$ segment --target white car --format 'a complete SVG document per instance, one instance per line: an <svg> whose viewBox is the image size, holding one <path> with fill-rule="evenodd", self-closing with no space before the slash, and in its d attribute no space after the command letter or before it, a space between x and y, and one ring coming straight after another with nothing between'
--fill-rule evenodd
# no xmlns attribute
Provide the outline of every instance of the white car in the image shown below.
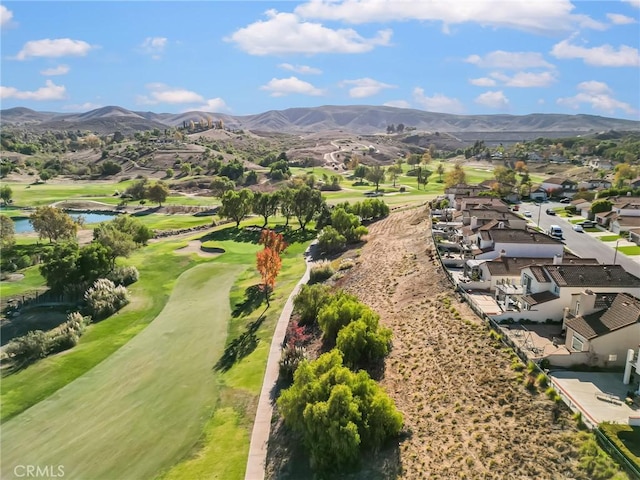
<svg viewBox="0 0 640 480"><path fill-rule="evenodd" d="M573 226L573 230L577 232L583 233L584 231L584 230L582 226L578 224L577 224Z"/></svg>
<svg viewBox="0 0 640 480"><path fill-rule="evenodd" d="M524 216L530 218L532 217L532 215L531 211L525 210L523 213Z"/></svg>

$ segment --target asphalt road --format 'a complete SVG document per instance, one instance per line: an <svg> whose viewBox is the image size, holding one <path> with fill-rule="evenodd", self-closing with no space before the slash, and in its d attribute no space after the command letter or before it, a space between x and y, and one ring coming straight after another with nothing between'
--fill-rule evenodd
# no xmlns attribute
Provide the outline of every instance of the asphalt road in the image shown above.
<svg viewBox="0 0 640 480"><path fill-rule="evenodd" d="M640 277L640 264L629 257L615 250L615 242L603 242L586 232L580 233L573 230L573 225L565 218L557 216L547 215L546 209L567 206L557 202L546 202L537 206L532 203L524 203L520 204L520 213L526 210L530 211L532 215L529 220L538 225L545 233L549 229L550 225L558 225L563 229L564 242L567 248L580 257L587 258L596 258L602 264L617 264L621 265L630 273Z"/></svg>

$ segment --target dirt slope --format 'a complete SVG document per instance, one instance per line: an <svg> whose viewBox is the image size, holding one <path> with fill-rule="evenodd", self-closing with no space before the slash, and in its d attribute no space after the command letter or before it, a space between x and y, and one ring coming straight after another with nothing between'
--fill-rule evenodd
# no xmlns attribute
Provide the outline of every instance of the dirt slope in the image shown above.
<svg viewBox="0 0 640 480"><path fill-rule="evenodd" d="M393 349L386 363L386 369L382 383L403 413L408 434L393 452L382 452L387 458L371 459L386 471L386 478L460 478L533 479L586 478L577 465L575 448L571 441L578 429L568 410L557 406L542 393L529 393L516 378L517 373L511 368L511 359L498 343L489 337L486 329L466 305L459 303L433 255L433 245L428 235L429 217L423 207L395 214L370 226L369 240L362 250L358 264L339 282L339 286L355 294L379 313L383 324L391 328L394 334ZM452 300L451 307L447 307L446 297ZM452 310L460 312L457 319Z"/></svg>

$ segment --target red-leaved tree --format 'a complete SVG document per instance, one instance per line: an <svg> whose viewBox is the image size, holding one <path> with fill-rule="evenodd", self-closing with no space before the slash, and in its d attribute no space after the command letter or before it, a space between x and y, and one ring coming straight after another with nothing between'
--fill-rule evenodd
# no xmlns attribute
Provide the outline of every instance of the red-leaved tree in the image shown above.
<svg viewBox="0 0 640 480"><path fill-rule="evenodd" d="M257 261L257 268L262 278L262 286L268 306L269 306L269 297L275 286L275 280L281 268L282 262L280 255L288 245L284 241L283 236L269 229L264 229L261 234L260 243L264 245L264 249L256 253Z"/></svg>

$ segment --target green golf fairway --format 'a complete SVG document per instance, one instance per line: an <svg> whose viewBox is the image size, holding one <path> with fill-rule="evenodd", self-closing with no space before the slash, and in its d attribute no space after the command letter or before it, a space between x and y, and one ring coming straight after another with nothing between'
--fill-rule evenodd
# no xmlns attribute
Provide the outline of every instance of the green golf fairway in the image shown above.
<svg viewBox="0 0 640 480"><path fill-rule="evenodd" d="M1 442L2 452L1 478L18 478L22 470L13 471L17 465L62 466L65 478L122 480L152 478L181 459L197 442L218 401L218 382L213 367L224 349L230 312L229 300L230 288L245 266L219 263L203 263L185 272L178 279L169 301L158 317L144 330L119 350L87 373L3 425Z"/></svg>

